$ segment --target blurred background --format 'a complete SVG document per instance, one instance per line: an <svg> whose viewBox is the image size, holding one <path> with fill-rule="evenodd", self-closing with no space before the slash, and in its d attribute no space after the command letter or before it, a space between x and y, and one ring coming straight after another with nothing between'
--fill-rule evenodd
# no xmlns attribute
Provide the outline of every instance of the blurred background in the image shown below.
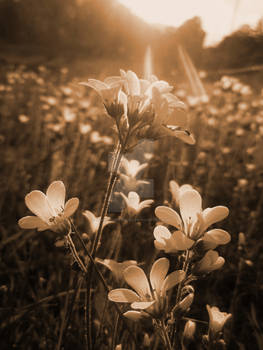
<svg viewBox="0 0 263 350"><path fill-rule="evenodd" d="M126 157L149 163L141 179L153 184L148 197L141 199L154 199L154 205L136 218L136 222L124 223L118 220L118 213L109 213L115 223L106 227L102 246L99 252L99 258L113 258L119 260L136 259L146 270L159 253L154 249L152 232L156 222L154 208L165 201L171 203L170 180L193 185L202 195L204 208L222 205L229 206L230 215L219 227L229 231L232 237L231 244L217 248L226 261L223 269L195 282L196 296L189 316L208 322L205 304L216 305L222 310L233 313L232 325L225 335L230 349L263 349L262 313L263 301L263 243L262 239L263 213L263 6L262 0L121 0L0 0L0 337L1 349L56 349L68 298L73 293L75 273L70 267L70 256L66 254L61 238L52 232L39 233L34 230L21 230L17 224L18 219L29 214L24 202L25 195L34 189L45 191L52 181L61 180L65 183L68 198L79 196L80 206L74 218L79 230L84 233L88 243L94 233L82 212L89 209L98 217L106 187L109 161L116 139L111 120L106 114L100 99L95 92L77 84L89 78L103 79L110 75L119 75L119 68L133 70L141 77L152 72L175 87L173 92L188 105L191 129L197 141L195 146L186 145L175 139L169 138L145 145ZM100 317L104 313L105 294L99 282L95 294L94 322L98 349L109 349L115 313L105 313L103 323ZM84 294L82 288L74 306L67 335L63 345L65 349L83 349L83 314ZM144 350L150 348L143 344L143 337L148 334L155 349L159 349L150 324L131 325ZM201 336L206 326L198 326L196 348L201 349ZM112 277L104 271L111 288L119 286Z"/></svg>
<svg viewBox="0 0 263 350"><path fill-rule="evenodd" d="M263 28L263 9L262 1L228 0L216 1L202 0L198 1L188 0L183 2L167 0L163 1L152 0L67 0L63 1L57 0L36 1L30 0L0 0L0 57L3 63L18 63L39 64L43 62L48 65L69 64L74 60L108 59L113 61L117 59L130 67L137 64L142 69L141 63L147 46L151 46L154 56L156 74L176 75L180 73L180 62L177 49L178 44L183 45L196 66L200 69L208 70L210 74L223 73L230 69L240 69L262 64ZM84 67L77 64L75 68L85 75Z"/></svg>

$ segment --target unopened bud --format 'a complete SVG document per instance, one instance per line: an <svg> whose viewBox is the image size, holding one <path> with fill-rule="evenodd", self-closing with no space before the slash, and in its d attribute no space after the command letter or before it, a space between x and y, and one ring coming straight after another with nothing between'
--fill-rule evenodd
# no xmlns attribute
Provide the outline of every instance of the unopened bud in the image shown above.
<svg viewBox="0 0 263 350"><path fill-rule="evenodd" d="M194 336L196 329L196 323L190 320L186 322L184 329L182 342L185 347L186 347L194 340Z"/></svg>
<svg viewBox="0 0 263 350"><path fill-rule="evenodd" d="M143 345L145 347L150 347L151 343L150 337L149 337L148 333L146 333L144 334Z"/></svg>
<svg viewBox="0 0 263 350"><path fill-rule="evenodd" d="M178 312L181 313L187 311L191 305L193 301L194 297L194 293L191 293L189 294L175 306L174 311L174 312Z"/></svg>

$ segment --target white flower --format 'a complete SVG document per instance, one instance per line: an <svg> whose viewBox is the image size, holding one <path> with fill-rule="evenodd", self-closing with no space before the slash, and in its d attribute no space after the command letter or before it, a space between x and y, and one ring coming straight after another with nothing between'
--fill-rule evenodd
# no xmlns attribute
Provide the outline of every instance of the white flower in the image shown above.
<svg viewBox="0 0 263 350"><path fill-rule="evenodd" d="M124 157L123 158L121 164L122 169L124 170L126 175L130 177L136 177L141 171L145 169L148 165L147 163L139 164L141 163L137 160L129 160Z"/></svg>
<svg viewBox="0 0 263 350"><path fill-rule="evenodd" d="M195 140L188 130L189 123L188 118L186 111L186 106L174 95L170 93L162 94L158 88L153 87L152 92L152 101L155 114L153 123L152 127L153 131L158 133L160 137L163 136L168 135L176 137L189 144L194 144Z"/></svg>
<svg viewBox="0 0 263 350"><path fill-rule="evenodd" d="M39 231L43 231L47 229L57 232L64 231L68 226L68 218L77 210L79 203L79 198L72 198L65 203L65 187L62 181L55 181L50 184L47 190L46 195L41 191L35 190L26 195L25 200L26 206L37 216L27 216L20 219L18 223L21 228L26 229L35 229L35 228Z"/></svg>
<svg viewBox="0 0 263 350"><path fill-rule="evenodd" d="M138 176L141 171L145 169L148 165L147 163L140 164L138 160L129 160L125 158L124 157L121 164L122 170L126 173L121 173L120 176L124 184L124 187L128 192L136 190L139 186L145 184L149 184L149 182L145 180L141 180L137 179Z"/></svg>
<svg viewBox="0 0 263 350"><path fill-rule="evenodd" d="M127 96L121 90L120 83L118 77L107 77L104 82L94 79L88 79L87 83L83 82L79 84L93 88L101 97L108 114L114 118L120 118L123 114L127 107Z"/></svg>
<svg viewBox="0 0 263 350"><path fill-rule="evenodd" d="M193 189L191 185L189 184L185 184L181 186L179 186L177 182L173 180L172 179L169 183L169 185L170 191L172 195L172 199L174 200L177 206L179 206L179 203L180 197L186 190L190 190Z"/></svg>
<svg viewBox="0 0 263 350"><path fill-rule="evenodd" d="M126 283L132 287L135 291L125 288L115 289L109 292L108 297L110 301L125 303L130 303L133 310L124 313L125 316L134 320L151 315L156 318L164 316L167 311L166 295L168 290L172 288L179 283L185 278L185 272L181 270L175 271L166 276L169 269L169 260L166 258L161 258L154 262L150 272L150 284L143 270L137 266L131 266L124 270L123 274Z"/></svg>
<svg viewBox="0 0 263 350"><path fill-rule="evenodd" d="M206 305L207 310L209 315L209 336L215 337L213 336L215 336L220 332L222 331L225 324L232 316L232 314L224 312L221 312L218 307Z"/></svg>
<svg viewBox="0 0 263 350"><path fill-rule="evenodd" d="M202 199L200 195L196 190L192 189L188 189L181 194L179 198L180 216L176 211L171 208L164 206L160 206L156 208L155 213L158 218L165 223L173 226L184 233L187 237L191 239L196 240L202 237L206 231L209 226L217 222L222 220L228 216L229 212L228 208L223 206L218 206L211 208L207 208L204 210L202 210ZM217 230L211 230L209 234L210 238L214 233L217 237ZM230 235L226 233L228 242L230 240ZM221 244L219 240L217 244Z"/></svg>
<svg viewBox="0 0 263 350"><path fill-rule="evenodd" d="M93 234L97 232L98 230L101 217L96 217L91 211L87 210L86 210L82 213L89 222L90 227L91 231ZM110 217L106 216L104 218L103 224L103 228L107 225L113 223L113 222Z"/></svg>
<svg viewBox="0 0 263 350"><path fill-rule="evenodd" d="M145 200L141 202L140 203L140 198L138 194L135 192L131 191L130 193L129 191L128 197L121 193L120 194L123 198L125 202L127 211L130 216L133 216L138 214L145 208L149 207L153 202L153 200Z"/></svg>

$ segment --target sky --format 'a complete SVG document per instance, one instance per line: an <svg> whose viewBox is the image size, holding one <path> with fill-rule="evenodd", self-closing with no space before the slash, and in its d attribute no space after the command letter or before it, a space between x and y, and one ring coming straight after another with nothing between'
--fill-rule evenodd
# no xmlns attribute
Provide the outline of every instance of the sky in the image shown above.
<svg viewBox="0 0 263 350"><path fill-rule="evenodd" d="M217 43L226 35L239 28L244 24L248 24L253 27L263 15L263 0L117 0L130 9L133 13L150 23L167 25L176 27L181 25L188 19L198 15L201 19L203 28L207 33L205 41L205 45L212 45Z"/></svg>

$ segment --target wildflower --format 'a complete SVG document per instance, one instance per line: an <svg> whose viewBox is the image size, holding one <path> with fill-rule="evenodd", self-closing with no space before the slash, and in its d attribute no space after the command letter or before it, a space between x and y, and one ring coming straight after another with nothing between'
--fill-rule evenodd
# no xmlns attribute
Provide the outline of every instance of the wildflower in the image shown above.
<svg viewBox="0 0 263 350"><path fill-rule="evenodd" d="M86 209L83 213L83 214L88 221L90 226L91 231L93 234L97 232L98 230L101 218L102 217L96 217L91 211L87 210ZM104 218L103 224L103 228L107 225L113 223L113 222L110 217L106 216Z"/></svg>
<svg viewBox="0 0 263 350"><path fill-rule="evenodd" d="M123 315L134 320L140 319L142 317L153 316L151 317L160 318L166 315L167 309L167 291L182 281L185 277L185 272L181 270L175 271L166 276L169 269L169 260L166 258L161 258L154 262L150 272L150 284L143 270L137 266L131 266L124 270L123 274L126 283L132 287L136 292L125 288L115 289L109 292L108 297L110 301L125 303L130 303L133 310L128 311Z"/></svg>
<svg viewBox="0 0 263 350"><path fill-rule="evenodd" d="M204 210L202 210L202 199L200 195L195 189L190 189L185 191L180 195L179 204L180 212L180 216L176 211L171 208L164 206L160 206L155 209L155 213L158 218L166 224L171 225L175 227L180 231L184 232L187 237L191 239L196 240L202 237L209 226L217 222L222 220L228 216L229 211L227 207L222 206L218 206L211 208L207 208ZM213 236L213 230L210 231L210 236ZM220 241L217 243L220 244Z"/></svg>
<svg viewBox="0 0 263 350"><path fill-rule="evenodd" d="M123 157L121 165L122 169L124 170L126 175L130 177L136 177L141 171L145 169L148 165L147 163L140 164L138 160L130 160L130 161L124 157Z"/></svg>
<svg viewBox="0 0 263 350"><path fill-rule="evenodd" d="M136 178L142 170L143 170L149 165L146 163L140 164L139 161L135 160L129 160L125 158L124 157L121 164L122 170L126 173L121 173L120 176L124 183L124 186L127 191L131 191L136 190L138 186L143 184L147 184L150 182L143 180L139 180Z"/></svg>
<svg viewBox="0 0 263 350"><path fill-rule="evenodd" d="M152 101L154 109L155 114L151 129L148 131L149 135L158 138L164 136L173 136L178 138L189 144L194 144L195 142L194 138L187 129L188 129L188 119L186 111L186 106L174 95L170 93L163 94L155 87L153 87L152 92Z"/></svg>
<svg viewBox="0 0 263 350"><path fill-rule="evenodd" d="M135 192L132 191L128 193L128 197L121 193L120 194L124 200L125 202L127 211L129 216L134 216L138 214L145 208L149 207L153 202L151 199L140 202L140 196Z"/></svg>
<svg viewBox="0 0 263 350"><path fill-rule="evenodd" d="M101 97L104 105L108 114L113 118L120 118L124 113L124 111L127 107L127 96L121 91L121 87L119 83L112 77L107 77L104 82L94 79L88 79L88 83L79 83L85 86L90 87L96 91Z"/></svg>
<svg viewBox="0 0 263 350"><path fill-rule="evenodd" d="M215 338L213 337L215 337L222 331L225 324L232 316L232 314L224 312L221 312L218 307L206 305L207 310L209 315L209 337Z"/></svg>
<svg viewBox="0 0 263 350"><path fill-rule="evenodd" d="M219 256L218 252L213 250L209 250L201 260L196 263L193 269L193 272L196 274L201 274L208 273L215 270L220 269L224 264L225 260L223 257Z"/></svg>
<svg viewBox="0 0 263 350"><path fill-rule="evenodd" d="M133 260L129 260L121 262L116 262L115 260L109 259L104 259L96 258L96 262L97 262L103 265L109 269L113 274L114 277L119 281L120 281L124 278L123 273L124 271L127 267L137 265L137 261Z"/></svg>
<svg viewBox="0 0 263 350"><path fill-rule="evenodd" d="M185 184L181 186L179 186L177 182L173 180L172 179L169 183L170 193L171 191L172 197L172 198L175 202L178 207L179 205L179 200L181 195L184 191L192 189L192 186L188 184Z"/></svg>
<svg viewBox="0 0 263 350"><path fill-rule="evenodd" d="M62 181L55 181L50 184L47 190L46 195L41 191L35 190L26 195L25 200L26 206L37 216L27 216L20 219L18 223L21 228L26 229L35 229L35 227L38 231L42 231L49 229L55 232L59 232L63 231L67 228L69 223L68 218L77 210L79 203L78 198L72 198L65 203L65 187Z"/></svg>

